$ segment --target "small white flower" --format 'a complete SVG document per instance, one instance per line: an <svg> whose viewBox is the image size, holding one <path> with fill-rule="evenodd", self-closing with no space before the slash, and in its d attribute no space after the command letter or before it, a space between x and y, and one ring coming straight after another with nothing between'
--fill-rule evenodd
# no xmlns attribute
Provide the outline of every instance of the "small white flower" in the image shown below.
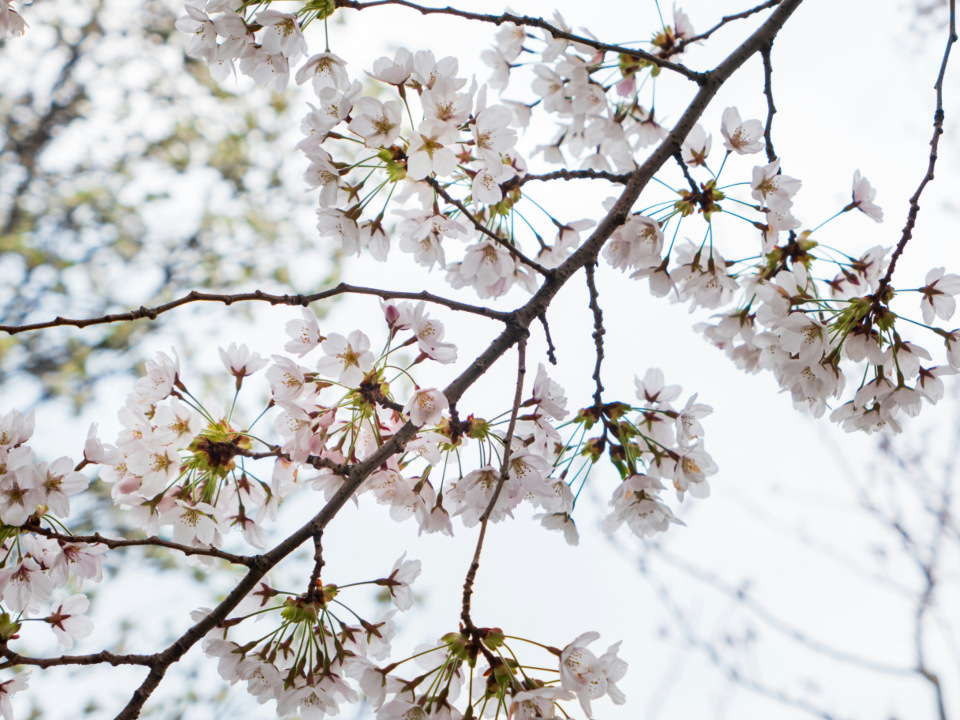
<svg viewBox="0 0 960 720"><path fill-rule="evenodd" d="M74 643L74 638L81 638L89 636L94 628L94 623L84 615L89 607L89 598L83 594L76 594L67 598L61 597L54 601L51 614L43 620L50 624L62 650L68 650L72 648Z"/></svg>
<svg viewBox="0 0 960 720"><path fill-rule="evenodd" d="M883 212L881 208L873 203L876 193L876 189L872 187L867 179L861 176L860 171L856 170L853 181L852 201L844 210L858 209L872 219L879 223L883 221Z"/></svg>
<svg viewBox="0 0 960 720"><path fill-rule="evenodd" d="M773 211L780 213L786 213L793 204L791 198L799 191L801 184L799 180L780 174L780 160L776 159L768 165L754 167L751 185L753 198L757 200Z"/></svg>
<svg viewBox="0 0 960 720"><path fill-rule="evenodd" d="M285 331L293 339L284 345L284 350L289 353L296 354L301 358L316 347L324 338L320 334L316 316L309 308L303 307L302 312L303 320L291 320L286 323Z"/></svg>
<svg viewBox="0 0 960 720"><path fill-rule="evenodd" d="M921 306L924 322L929 325L938 317L948 321L956 311L956 302L952 296L960 294L960 276L954 274L944 275L945 269L941 267L930 270L927 274L925 280L926 285L921 290L923 297L921 301Z"/></svg>
<svg viewBox="0 0 960 720"><path fill-rule="evenodd" d="M761 151L765 145L762 139L763 131L763 124L758 120L752 120L742 121L738 111L734 106L724 110L722 117L721 132L725 139L724 146L730 151L734 151L740 154L752 154Z"/></svg>
<svg viewBox="0 0 960 720"><path fill-rule="evenodd" d="M387 587L394 605L404 612L412 607L414 599L410 584L421 574L421 560L404 561L405 552L396 562L387 578L376 581L376 584Z"/></svg>
<svg viewBox="0 0 960 720"><path fill-rule="evenodd" d="M369 373L373 369L375 358L370 349L370 342L366 335L356 329L347 338L334 332L320 344L326 356L318 360L317 371L322 374L329 376L338 376L338 382L348 387L358 387L365 374Z"/></svg>
<svg viewBox="0 0 960 720"><path fill-rule="evenodd" d="M409 415L412 422L419 427L426 425L434 425L440 422L443 411L449 409L449 403L445 395L439 390L432 388L428 389L416 389L404 409L404 413Z"/></svg>
<svg viewBox="0 0 960 720"><path fill-rule="evenodd" d="M258 353L251 353L248 347L242 343L238 348L235 343L231 343L227 350L219 347L220 358L226 369L237 378L238 385L242 380L242 378L251 375L269 364L269 359L261 358Z"/></svg>
<svg viewBox="0 0 960 720"><path fill-rule="evenodd" d="M456 128L444 123L425 120L412 135L408 155L407 175L413 180L422 180L434 172L439 177L444 177L453 173L457 164L456 156L450 146L458 140L458 134Z"/></svg>

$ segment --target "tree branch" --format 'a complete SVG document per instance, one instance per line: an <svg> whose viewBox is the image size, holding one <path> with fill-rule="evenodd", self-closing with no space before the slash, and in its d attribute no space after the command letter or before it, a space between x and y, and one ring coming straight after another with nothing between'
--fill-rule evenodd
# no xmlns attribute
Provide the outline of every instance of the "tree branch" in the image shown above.
<svg viewBox="0 0 960 720"><path fill-rule="evenodd" d="M321 571L324 564L322 549L322 540L323 530L319 530L314 536L314 566L305 596L308 601L315 597L319 597L322 599L323 594L321 588Z"/></svg>
<svg viewBox="0 0 960 720"><path fill-rule="evenodd" d="M503 459L498 481L490 501L480 518L480 531L474 555L464 583L461 618L467 633L475 629L471 616L471 598L488 522L505 483L509 476L512 442L521 403L525 371L525 361L526 337L518 342L518 366L516 390L507 432L504 441Z"/></svg>
<svg viewBox="0 0 960 720"><path fill-rule="evenodd" d="M593 377L596 387L594 395L594 405L599 417L602 409L602 395L604 388L601 382L601 366L604 358L603 339L605 332L603 325L602 311L598 302L598 293L595 282L595 260L585 265L586 280L590 297L589 304L594 316L594 330L592 334L596 349L596 362Z"/></svg>
<svg viewBox="0 0 960 720"><path fill-rule="evenodd" d="M617 174L604 171L586 169L588 170L560 170L542 174L527 174L513 181L506 184L507 187L520 186L532 181L541 181L585 179L600 179L619 184L626 184L630 177L630 173L622 174Z"/></svg>
<svg viewBox="0 0 960 720"><path fill-rule="evenodd" d="M0 669L6 669L20 665L27 665L45 668L68 665L90 665L107 663L114 666L125 665L135 665L152 666L155 655L118 655L105 650L95 654L79 656L63 656L55 658L35 658L23 656L9 649L5 643L0 643L0 654L9 660L0 665Z"/></svg>
<svg viewBox="0 0 960 720"><path fill-rule="evenodd" d="M764 93L766 97L768 110L764 133L765 143L765 149L768 161L772 163L777 157L774 150L771 136L773 116L777 111L774 104L772 89L772 71L771 54L773 43L771 39L771 42L760 49L764 67Z"/></svg>
<svg viewBox="0 0 960 720"><path fill-rule="evenodd" d="M52 539L69 543L102 544L111 549L127 547L148 546L162 547L178 551L186 555L194 555L214 557L238 565L251 566L253 558L224 552L215 548L198 548L164 540L155 536L142 539L130 540L123 540L106 538L98 533L91 535L73 535L59 533L36 524L24 524L23 529L43 536Z"/></svg>
<svg viewBox="0 0 960 720"><path fill-rule="evenodd" d="M544 276L549 277L553 271L546 268L526 256L514 245L490 230L477 219L461 202L450 196L434 177L426 177L426 182L448 203L458 208L461 212L474 226L478 230L490 238L496 243L505 249L516 259L532 268Z"/></svg>
<svg viewBox="0 0 960 720"><path fill-rule="evenodd" d="M367 288L340 283L335 288L307 295L272 295L258 290L250 293L232 294L213 294L194 291L180 298L153 308L141 308L128 312L87 319L70 319L58 317L51 321L19 326L0 325L0 330L10 335L36 330L60 326L71 326L81 328L96 325L132 321L145 318L154 320L160 315L186 304L197 302L213 302L228 305L239 302L264 301L274 305L307 306L312 302L344 294L372 295L386 299L404 299L429 302L457 310L505 322L510 319L510 314L484 307L476 306L437 296L425 291L416 293Z"/></svg>
<svg viewBox="0 0 960 720"><path fill-rule="evenodd" d="M550 332L549 326L545 312L538 316L538 317L544 329L546 342L548 346L547 353L549 362L553 365L557 365L557 359L555 353L556 348L554 346Z"/></svg>
<svg viewBox="0 0 960 720"><path fill-rule="evenodd" d="M736 14L722 17L720 21L713 27L709 30L699 35L687 39L683 39L667 56L668 57L681 53L690 44L707 39L715 32L730 22L748 17L758 12L778 5L781 0L769 0L760 5L746 11Z"/></svg>
<svg viewBox="0 0 960 720"><path fill-rule="evenodd" d="M606 52L611 52L646 61L656 66L671 70L701 85L705 82L705 74L697 72L688 68L644 51L603 43L594 39L562 31L541 18L514 15L510 13L499 15L492 15L469 12L450 7L442 8L433 8L422 6L406 0L374 0L370 2L357 2L353 0L335 0L337 7L359 10L393 5L413 9L424 15L442 14L477 21L491 23L499 26L505 23L512 23L519 26L534 27L545 30L557 39L562 39Z"/></svg>
<svg viewBox="0 0 960 720"><path fill-rule="evenodd" d="M944 117L943 102L943 83L952 45L958 40L956 25L956 0L949 0L950 13L948 38L935 87L936 93L936 109L934 115L934 129L932 138L927 171L916 191L909 201L910 208L905 226L900 240L891 256L890 263L885 274L881 280L874 297L881 299L889 285L898 260L911 238L918 214L920 197L927 184L934 179L934 170L938 156L939 137L943 132Z"/></svg>
<svg viewBox="0 0 960 720"><path fill-rule="evenodd" d="M678 151L674 156L692 192L696 196L700 195L701 191L697 184L690 174L688 167L682 157L682 153Z"/></svg>

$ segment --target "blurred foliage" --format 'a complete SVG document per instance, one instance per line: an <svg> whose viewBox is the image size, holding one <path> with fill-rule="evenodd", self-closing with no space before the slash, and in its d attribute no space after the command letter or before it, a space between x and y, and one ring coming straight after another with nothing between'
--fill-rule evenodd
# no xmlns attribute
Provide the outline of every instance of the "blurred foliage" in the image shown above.
<svg viewBox="0 0 960 720"><path fill-rule="evenodd" d="M24 37L0 43L0 279L0 324L18 325L62 316L91 317L164 302L192 289L243 291L254 287L283 292L312 292L330 280L330 256L317 248L314 234L298 227L294 218L308 216L310 199L303 191L299 154L293 151L299 118L287 97L245 83L213 83L205 66L183 56L183 38L173 27L180 5L159 0L50 0L30 7L30 29ZM77 410L92 397L98 379L127 370L142 359L135 350L146 334L162 326L191 339L179 312L154 322L144 321L83 329L62 329L0 337L0 384L30 378L36 386L35 398L69 397ZM304 268L317 268L313 277L305 277Z"/></svg>

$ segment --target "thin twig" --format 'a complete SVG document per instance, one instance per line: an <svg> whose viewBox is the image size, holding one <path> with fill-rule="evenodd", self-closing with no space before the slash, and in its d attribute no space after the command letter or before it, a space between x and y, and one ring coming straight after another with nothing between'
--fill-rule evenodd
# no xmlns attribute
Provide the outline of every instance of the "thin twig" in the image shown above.
<svg viewBox="0 0 960 720"><path fill-rule="evenodd" d="M542 174L526 174L512 182L508 182L505 187L521 186L532 181L541 181L587 179L600 179L619 184L626 184L630 177L630 173L618 174L603 171L586 169L588 170L560 170Z"/></svg>
<svg viewBox="0 0 960 720"><path fill-rule="evenodd" d="M488 505L480 518L480 531L474 555L464 583L461 618L465 629L469 632L475 628L470 614L472 593L489 519L492 514L504 484L509 477L512 442L522 398L523 385L525 373L525 360L526 338L521 338L518 344L518 366L516 390L507 432L504 441L503 459L498 482Z"/></svg>
<svg viewBox="0 0 960 720"><path fill-rule="evenodd" d="M310 465L316 469L326 469L331 470L333 474L345 476L349 473L350 465L343 463L337 463L329 459L310 455L304 463ZM275 457L289 462L291 459L289 454L283 452L280 446L272 446L270 451L254 452L238 448L235 454L251 459L263 459L269 457Z"/></svg>
<svg viewBox="0 0 960 720"><path fill-rule="evenodd" d="M308 601L315 597L319 597L322 601L323 594L321 587L321 571L325 563L323 559L322 542L323 531L321 528L314 536L314 567L310 579L306 593L306 597Z"/></svg>
<svg viewBox="0 0 960 720"><path fill-rule="evenodd" d="M897 262L911 238L919 210L919 199L927 184L934 179L934 170L938 156L939 137L943 132L944 117L943 102L943 83L952 45L958 40L956 25L956 0L949 0L950 14L948 39L935 86L936 94L936 109L934 115L934 128L927 170L918 188L909 201L910 207L906 224L902 232L902 236L891 256L890 263L884 276L881 280L874 297L882 298L889 285Z"/></svg>
<svg viewBox="0 0 960 720"><path fill-rule="evenodd" d="M577 35L563 31L540 18L505 13L501 15L492 15L469 12L450 7L442 8L432 8L418 5L407 0L375 0L371 2L357 2L353 0L335 0L337 7L359 10L393 5L413 9L424 15L439 14L454 16L470 20L492 23L498 26L507 23L523 26L540 28L550 33L553 38L566 40L602 51L615 53L646 61L660 67L671 70L701 85L705 83L705 75L641 50L603 43L591 38Z"/></svg>
<svg viewBox="0 0 960 720"><path fill-rule="evenodd" d="M557 359L555 353L556 348L554 346L550 332L549 326L545 312L538 316L538 317L544 329L546 341L548 346L547 351L548 359L551 364L557 365Z"/></svg>
<svg viewBox="0 0 960 720"><path fill-rule="evenodd" d="M168 303L151 308L142 307L128 312L87 319L71 319L58 317L51 321L18 326L0 325L0 330L10 335L36 330L60 326L71 326L81 328L96 325L132 321L145 318L154 320L160 315L183 305L196 302L213 302L228 305L239 302L262 301L275 305L307 306L313 302L343 294L354 294L378 296L384 299L399 299L420 300L444 306L454 310L466 312L505 322L510 321L510 314L488 308L463 303L434 295L428 292L404 292L361 287L341 283L332 289L307 295L272 295L258 290L250 293L232 294L214 294L195 291Z"/></svg>
<svg viewBox="0 0 960 720"><path fill-rule="evenodd" d="M445 189L433 177L427 177L426 181L447 203L456 207L476 228L510 253L513 257L537 271L542 275L549 277L553 271L546 268L526 256L514 245L490 230L484 225L460 202L447 193Z"/></svg>
<svg viewBox="0 0 960 720"><path fill-rule="evenodd" d="M773 145L771 136L773 116L777 111L774 103L772 91L772 70L771 55L773 40L759 50L763 61L764 69L764 94L766 97L768 110L764 133L766 154L769 162L774 162L777 158Z"/></svg>
<svg viewBox="0 0 960 720"><path fill-rule="evenodd" d="M681 53L690 44L704 40L708 38L719 29L732 21L745 18L763 10L773 7L779 4L781 0L768 0L768 1L749 10L733 15L722 17L720 21L713 27L709 30L699 35L686 39L681 40L677 45L667 56L668 57Z"/></svg>
<svg viewBox="0 0 960 720"><path fill-rule="evenodd" d="M42 668L70 665L90 665L107 663L114 666L125 665L131 665L152 666L155 660L155 655L119 655L105 650L95 654L78 656L62 656L54 658L34 658L21 655L7 648L5 644L0 643L0 655L7 658L7 662L0 664L0 670L22 665L34 666Z"/></svg>
<svg viewBox="0 0 960 720"><path fill-rule="evenodd" d="M701 191L697 184L690 174L688 167L682 157L682 153L678 151L678 152L674 154L674 157L681 169L685 178L687 181L694 195L700 195Z"/></svg>
<svg viewBox="0 0 960 720"><path fill-rule="evenodd" d="M74 535L59 533L35 524L24 525L23 529L49 538L68 543L102 544L111 549L126 547L149 546L162 547L180 552L186 555L208 556L224 560L230 563L249 567L253 563L253 558L224 552L215 548L203 548L184 545L164 540L155 536L142 539L130 540L123 540L106 538L98 533L91 535Z"/></svg>
<svg viewBox="0 0 960 720"><path fill-rule="evenodd" d="M595 262L585 264L586 280L590 297L589 304L594 316L594 330L592 334L596 349L596 362L593 376L596 386L594 397L594 406L599 416L602 406L602 395L604 388L601 382L601 366L604 358L603 339L605 332L603 325L602 311L598 302L599 295L595 283Z"/></svg>

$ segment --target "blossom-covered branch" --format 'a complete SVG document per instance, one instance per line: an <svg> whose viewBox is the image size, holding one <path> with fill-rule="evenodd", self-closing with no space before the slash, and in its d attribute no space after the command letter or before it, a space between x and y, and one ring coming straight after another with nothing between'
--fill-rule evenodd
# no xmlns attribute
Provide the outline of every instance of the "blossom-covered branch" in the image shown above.
<svg viewBox="0 0 960 720"><path fill-rule="evenodd" d="M194 547L168 541L155 536L141 539L125 540L107 538L98 533L91 535L78 535L59 533L32 523L22 526L27 530L47 538L68 543L78 543L92 545L102 545L110 549L147 546L162 547L180 552L187 556L198 555L220 559L232 564L249 566L252 562L252 558L224 552L215 548Z"/></svg>
<svg viewBox="0 0 960 720"><path fill-rule="evenodd" d="M573 34L558 16L556 24L549 23L541 18L516 15L508 12L501 15L493 15L469 12L451 7L433 8L416 4L407 0L374 0L370 2L358 2L354 0L335 0L337 7L360 10L386 6L398 6L412 9L424 15L439 14L455 16L469 20L490 23L500 26L506 23L527 27L534 27L545 31L552 39L569 42L603 52L611 52L644 61L660 68L668 69L700 84L704 82L704 75L688 68L644 51L600 42L595 39ZM765 7L770 7L772 3L767 3Z"/></svg>
<svg viewBox="0 0 960 720"><path fill-rule="evenodd" d="M250 293L226 294L216 294L193 291L180 298L152 308L141 308L132 311L85 319L70 319L58 317L50 321L18 326L0 325L0 331L13 335L25 332L63 326L83 328L95 325L132 321L146 318L153 321L160 315L187 304L198 302L210 302L228 305L241 302L262 301L275 305L306 306L314 302L344 294L370 295L387 299L421 300L465 312L503 321L509 320L509 314L485 307L477 306L437 296L429 292L408 292L352 286L341 282L337 287L316 293L304 295L272 295L258 290Z"/></svg>

